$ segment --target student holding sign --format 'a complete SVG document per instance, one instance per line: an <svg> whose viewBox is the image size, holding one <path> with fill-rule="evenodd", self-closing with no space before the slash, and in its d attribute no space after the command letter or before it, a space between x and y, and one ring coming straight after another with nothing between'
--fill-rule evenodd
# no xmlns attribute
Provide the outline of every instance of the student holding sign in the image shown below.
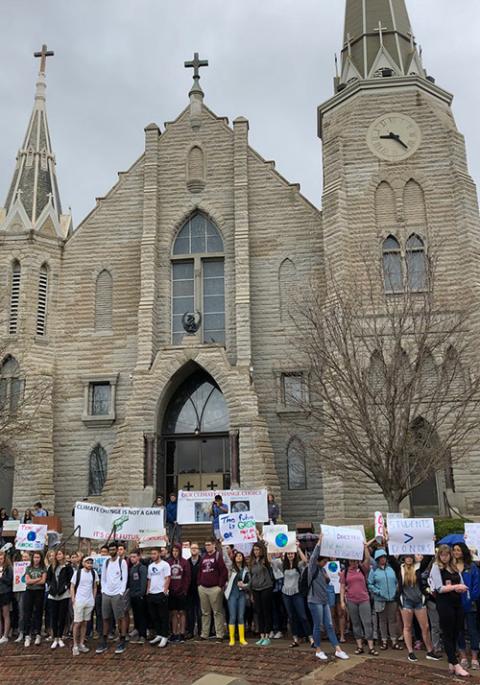
<svg viewBox="0 0 480 685"><path fill-rule="evenodd" d="M26 587L24 605L24 625L25 639L24 646L29 647L31 643L31 639L35 634L35 645L40 645L41 641L41 631L47 571L44 562L44 558L41 552L35 551L32 556L32 562L26 571Z"/></svg>
<svg viewBox="0 0 480 685"><path fill-rule="evenodd" d="M238 624L239 642L242 645L246 645L244 619L246 603L246 593L250 586L250 576L244 554L236 550L231 551L228 547L225 559L225 563L229 572L229 577L225 591L225 598L227 599L229 612L229 646L235 646L235 628Z"/></svg>

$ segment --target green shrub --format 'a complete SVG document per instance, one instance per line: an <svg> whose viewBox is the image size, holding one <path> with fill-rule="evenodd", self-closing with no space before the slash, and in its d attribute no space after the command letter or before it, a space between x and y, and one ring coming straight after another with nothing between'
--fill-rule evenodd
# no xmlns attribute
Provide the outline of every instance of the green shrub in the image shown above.
<svg viewBox="0 0 480 685"><path fill-rule="evenodd" d="M437 540L441 539L445 536L449 534L455 533L464 534L464 522L471 522L467 519L441 518L437 518L435 521L435 532Z"/></svg>

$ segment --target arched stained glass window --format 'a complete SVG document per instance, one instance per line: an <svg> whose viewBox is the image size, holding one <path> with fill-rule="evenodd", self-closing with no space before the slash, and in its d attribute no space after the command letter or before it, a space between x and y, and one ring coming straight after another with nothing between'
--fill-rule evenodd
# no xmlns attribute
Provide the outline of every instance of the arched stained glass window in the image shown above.
<svg viewBox="0 0 480 685"><path fill-rule="evenodd" d="M173 255L183 255L207 253L222 253L224 249L223 241L218 230L212 222L203 213L196 213L185 223L178 234L173 247Z"/></svg>
<svg viewBox="0 0 480 685"><path fill-rule="evenodd" d="M198 372L189 377L178 389L171 401L164 421L164 434L193 434L229 431L229 416L227 404L221 391L210 376L202 372Z"/></svg>
<svg viewBox="0 0 480 685"><path fill-rule="evenodd" d="M288 444L287 449L287 458L288 486L289 490L304 490L307 488L306 479L306 464L305 449L303 444L297 437L293 437Z"/></svg>
<svg viewBox="0 0 480 685"><path fill-rule="evenodd" d="M97 444L90 453L89 462L89 484L88 495L101 495L106 480L107 472L107 454L104 448L99 444Z"/></svg>
<svg viewBox="0 0 480 685"><path fill-rule="evenodd" d="M423 240L416 234L412 234L408 239L406 245L406 261L408 281L408 285L411 290L418 291L425 290L427 286L426 259L425 248Z"/></svg>
<svg viewBox="0 0 480 685"><path fill-rule="evenodd" d="M386 293L402 292L403 288L403 279L402 270L401 251L399 242L394 236L390 235L385 240L382 247L383 255L384 287Z"/></svg>

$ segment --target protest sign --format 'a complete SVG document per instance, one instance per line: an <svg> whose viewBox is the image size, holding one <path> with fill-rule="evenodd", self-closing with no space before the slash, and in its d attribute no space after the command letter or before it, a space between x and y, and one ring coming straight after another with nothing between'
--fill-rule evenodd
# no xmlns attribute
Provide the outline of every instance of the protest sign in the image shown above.
<svg viewBox="0 0 480 685"><path fill-rule="evenodd" d="M288 526L285 524L274 524L272 525L263 525L263 539L265 543L271 542L274 543L277 535L282 534L288 534Z"/></svg>
<svg viewBox="0 0 480 685"><path fill-rule="evenodd" d="M385 533L384 518L382 512L376 511L374 520L375 530L375 538L378 543L382 543Z"/></svg>
<svg viewBox="0 0 480 685"><path fill-rule="evenodd" d="M20 524L18 528L15 540L15 546L17 550L38 551L43 551L46 542L47 530L47 525L29 524Z"/></svg>
<svg viewBox="0 0 480 685"><path fill-rule="evenodd" d="M288 531L286 532L280 532L272 539L266 541L269 555L270 554L297 552L297 546L296 533Z"/></svg>
<svg viewBox="0 0 480 685"><path fill-rule="evenodd" d="M432 518L408 518L406 519L392 519L389 524L388 531L389 536L388 543L388 550L391 555L419 554L428 555L433 555L435 552L434 537L434 523Z"/></svg>
<svg viewBox="0 0 480 685"><path fill-rule="evenodd" d="M25 573L27 568L31 563L27 561L18 561L13 563L13 571L14 575L13 584L13 592L22 592L26 590L26 586Z"/></svg>
<svg viewBox="0 0 480 685"><path fill-rule="evenodd" d="M4 520L2 524L2 535L6 536L5 535L5 533L16 533L20 524L20 521L16 520Z"/></svg>
<svg viewBox="0 0 480 685"><path fill-rule="evenodd" d="M182 543L182 557L186 560L190 559L192 555L191 552L190 546L190 542L187 541Z"/></svg>
<svg viewBox="0 0 480 685"><path fill-rule="evenodd" d="M362 560L364 555L364 535L358 528L346 527L337 527L321 524L322 535L321 550L320 552L322 556L333 557L340 559L353 559Z"/></svg>
<svg viewBox="0 0 480 685"><path fill-rule="evenodd" d="M403 519L404 518L403 513L399 512L395 513L387 513L386 519L387 529L391 520L399 519Z"/></svg>
<svg viewBox="0 0 480 685"><path fill-rule="evenodd" d="M340 594L340 572L341 570L340 566L340 562L336 561L329 561L326 566L326 570L336 594Z"/></svg>
<svg viewBox="0 0 480 685"><path fill-rule="evenodd" d="M256 522L268 521L267 489L251 490L233 490L188 491L184 490L178 491L177 520L179 524L203 524L212 522L210 511L215 495L221 495L224 503L228 508L228 513L249 512Z"/></svg>
<svg viewBox="0 0 480 685"><path fill-rule="evenodd" d="M163 533L154 533L147 535L143 535L139 536L139 549L162 547L166 547L168 542L167 537L165 532Z"/></svg>
<svg viewBox="0 0 480 685"><path fill-rule="evenodd" d="M160 536L165 534L164 519L164 508L105 507L87 502L76 502L75 507L75 528L80 525L80 531L76 534L83 538L98 539L108 539L115 525L115 535L122 540L133 540L143 536L156 534Z"/></svg>
<svg viewBox="0 0 480 685"><path fill-rule="evenodd" d="M480 553L480 523L464 523L465 541L467 545L470 549Z"/></svg>
<svg viewBox="0 0 480 685"><path fill-rule="evenodd" d="M235 546L236 551L243 553L245 557L250 557L254 542L248 542L246 543L240 543L236 545Z"/></svg>
<svg viewBox="0 0 480 685"><path fill-rule="evenodd" d="M93 568L97 573L99 577L100 578L101 578L104 562L110 557L106 556L97 555L93 556L92 554L93 562Z"/></svg>
<svg viewBox="0 0 480 685"><path fill-rule="evenodd" d="M257 540L256 523L250 512L237 512L239 513L224 514L219 516L219 521L220 533L223 545L240 544L247 542L254 542Z"/></svg>

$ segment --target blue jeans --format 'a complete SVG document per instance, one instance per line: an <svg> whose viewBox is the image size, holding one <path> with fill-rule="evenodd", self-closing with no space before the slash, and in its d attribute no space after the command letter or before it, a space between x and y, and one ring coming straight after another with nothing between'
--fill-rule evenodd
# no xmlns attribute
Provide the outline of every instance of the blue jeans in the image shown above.
<svg viewBox="0 0 480 685"><path fill-rule="evenodd" d="M309 622L306 614L305 601L304 597L299 593L292 595L288 595L282 594L284 605L288 615L291 626L292 634L295 637L308 637L311 633L310 623Z"/></svg>
<svg viewBox="0 0 480 685"><path fill-rule="evenodd" d="M228 599L229 625L243 625L244 621L245 607L246 603L245 592L240 590L234 591L233 589Z"/></svg>
<svg viewBox="0 0 480 685"><path fill-rule="evenodd" d="M312 616L313 622L313 636L315 647L320 649L321 639L321 626L323 625L327 633L328 638L332 646L336 648L339 644L333 626L329 604L319 604L308 602L308 606Z"/></svg>
<svg viewBox="0 0 480 685"><path fill-rule="evenodd" d="M466 621L467 631L470 641L470 646L473 651L479 651L479 633L477 623L477 613L475 611L471 612L465 613L465 617ZM462 631L458 637L458 648L463 651L466 649L465 632L466 631Z"/></svg>

